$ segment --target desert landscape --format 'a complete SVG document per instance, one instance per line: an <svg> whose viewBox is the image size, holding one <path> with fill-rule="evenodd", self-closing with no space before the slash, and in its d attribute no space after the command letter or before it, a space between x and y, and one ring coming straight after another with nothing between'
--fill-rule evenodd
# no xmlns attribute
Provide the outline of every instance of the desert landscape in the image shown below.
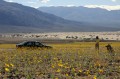
<svg viewBox="0 0 120 79"><path fill-rule="evenodd" d="M120 79L120 4L119 0L101 0L103 1L97 0L59 0L0 0L0 79Z"/></svg>
<svg viewBox="0 0 120 79"><path fill-rule="evenodd" d="M120 32L118 31L116 32L62 32L42 33L1 33L0 36L0 65L0 77L1 79L5 78L14 79L114 79L119 79L120 77L120 52ZM25 41L38 41L46 44L52 47L52 49L31 48L31 47L20 48L16 48L16 44ZM99 36L101 41L100 42L100 47L98 51L95 48L96 39L95 41L96 36ZM105 46L109 44L112 46L113 52L109 52Z"/></svg>
<svg viewBox="0 0 120 79"><path fill-rule="evenodd" d="M48 32L44 33L4 33L2 34L1 32L0 37L0 41L1 43L5 41L8 42L6 41L10 42L10 41L12 42L17 41L22 42L20 41L35 40L37 41L37 40L41 41L48 40L48 41L53 40L53 41L57 40L61 41L59 40L66 40L81 41L91 41L89 42L95 41L95 37L98 36L99 36L100 40L103 41L120 41L120 31L116 31L118 32L52 32L46 33Z"/></svg>

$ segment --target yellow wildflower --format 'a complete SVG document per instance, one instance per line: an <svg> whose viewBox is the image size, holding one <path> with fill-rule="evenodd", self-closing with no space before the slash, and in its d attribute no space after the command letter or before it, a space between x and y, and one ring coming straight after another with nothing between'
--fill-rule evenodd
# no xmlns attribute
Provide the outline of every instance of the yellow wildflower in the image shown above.
<svg viewBox="0 0 120 79"><path fill-rule="evenodd" d="M14 67L14 65L12 64L9 65L12 67Z"/></svg>
<svg viewBox="0 0 120 79"><path fill-rule="evenodd" d="M7 68L5 68L5 71L9 72L10 70Z"/></svg>
<svg viewBox="0 0 120 79"><path fill-rule="evenodd" d="M57 77L54 79L59 79Z"/></svg>
<svg viewBox="0 0 120 79"><path fill-rule="evenodd" d="M63 67L63 64L59 63L58 62L58 66Z"/></svg>
<svg viewBox="0 0 120 79"><path fill-rule="evenodd" d="M55 68L54 64L53 66L52 64L52 68Z"/></svg>
<svg viewBox="0 0 120 79"><path fill-rule="evenodd" d="M55 60L57 60L57 58L52 58Z"/></svg>
<svg viewBox="0 0 120 79"><path fill-rule="evenodd" d="M68 65L68 63L65 63L65 65Z"/></svg>
<svg viewBox="0 0 120 79"><path fill-rule="evenodd" d="M94 65L94 66L99 67L101 66L99 65L101 64L97 63L95 64Z"/></svg>
<svg viewBox="0 0 120 79"><path fill-rule="evenodd" d="M87 75L89 75L90 71L88 70L84 73Z"/></svg>
<svg viewBox="0 0 120 79"><path fill-rule="evenodd" d="M68 66L64 66L64 68L71 68Z"/></svg>
<svg viewBox="0 0 120 79"><path fill-rule="evenodd" d="M101 69L99 69L99 73L103 73L103 70Z"/></svg>
<svg viewBox="0 0 120 79"><path fill-rule="evenodd" d="M59 69L55 72L60 72L62 70Z"/></svg>
<svg viewBox="0 0 120 79"><path fill-rule="evenodd" d="M46 58L46 56L43 57Z"/></svg>
<svg viewBox="0 0 120 79"><path fill-rule="evenodd" d="M9 64L5 64L6 67L10 67Z"/></svg>
<svg viewBox="0 0 120 79"><path fill-rule="evenodd" d="M83 70L79 70L80 74L82 71Z"/></svg>
<svg viewBox="0 0 120 79"><path fill-rule="evenodd" d="M59 60L60 63L62 63L62 60Z"/></svg>
<svg viewBox="0 0 120 79"><path fill-rule="evenodd" d="M97 79L96 75L95 77L94 75L93 79Z"/></svg>
<svg viewBox="0 0 120 79"><path fill-rule="evenodd" d="M70 75L66 74L64 75L68 76Z"/></svg>
<svg viewBox="0 0 120 79"><path fill-rule="evenodd" d="M72 71L75 71L75 68L72 68Z"/></svg>

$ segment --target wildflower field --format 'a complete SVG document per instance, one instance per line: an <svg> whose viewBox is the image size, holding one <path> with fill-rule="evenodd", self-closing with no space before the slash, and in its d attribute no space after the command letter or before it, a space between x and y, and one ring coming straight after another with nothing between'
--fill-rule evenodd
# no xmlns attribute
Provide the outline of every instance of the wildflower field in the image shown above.
<svg viewBox="0 0 120 79"><path fill-rule="evenodd" d="M101 42L100 45L100 49L99 54L95 49L95 42L78 42L80 43L75 42L77 43L61 44L49 44L54 48L52 49L34 49L30 48L18 49L15 48L15 44L0 44L0 79L120 79L120 42L111 42L111 44L114 49L114 56L107 52L106 48L105 46L109 43L107 42Z"/></svg>

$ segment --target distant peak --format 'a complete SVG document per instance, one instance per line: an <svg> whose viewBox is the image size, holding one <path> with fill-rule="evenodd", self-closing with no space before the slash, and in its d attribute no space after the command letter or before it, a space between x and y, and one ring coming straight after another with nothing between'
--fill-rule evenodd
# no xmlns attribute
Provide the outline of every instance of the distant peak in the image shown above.
<svg viewBox="0 0 120 79"><path fill-rule="evenodd" d="M112 5L89 5L79 6L69 5L63 6L65 5L61 6L63 5L57 6L49 5L51 6L40 6L43 7L69 7L67 8L72 7L80 7L84 8L82 7L87 8L98 8L110 11L115 10L120 10L120 5L110 6Z"/></svg>
<svg viewBox="0 0 120 79"><path fill-rule="evenodd" d="M98 8L105 9L109 11L114 10L120 10L120 5L113 6L107 5L86 5L83 7L92 8Z"/></svg>
<svg viewBox="0 0 120 79"><path fill-rule="evenodd" d="M63 6L65 5L59 5L57 6L51 5L47 6L40 6L43 7L78 7L80 6L69 5Z"/></svg>
<svg viewBox="0 0 120 79"><path fill-rule="evenodd" d="M99 8L104 9L109 11L114 10L120 10L120 5L114 5L116 6L108 5L89 5L81 6L69 5L64 6L60 5L62 6L47 6L50 7L80 7L93 8Z"/></svg>

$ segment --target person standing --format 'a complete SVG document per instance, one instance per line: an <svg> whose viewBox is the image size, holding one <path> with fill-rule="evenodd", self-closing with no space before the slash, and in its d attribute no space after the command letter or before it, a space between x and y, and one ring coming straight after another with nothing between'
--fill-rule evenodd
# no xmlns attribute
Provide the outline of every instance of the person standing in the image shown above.
<svg viewBox="0 0 120 79"><path fill-rule="evenodd" d="M97 50L99 54L99 44L100 40L98 36L96 36L96 41L95 46L96 52Z"/></svg>

